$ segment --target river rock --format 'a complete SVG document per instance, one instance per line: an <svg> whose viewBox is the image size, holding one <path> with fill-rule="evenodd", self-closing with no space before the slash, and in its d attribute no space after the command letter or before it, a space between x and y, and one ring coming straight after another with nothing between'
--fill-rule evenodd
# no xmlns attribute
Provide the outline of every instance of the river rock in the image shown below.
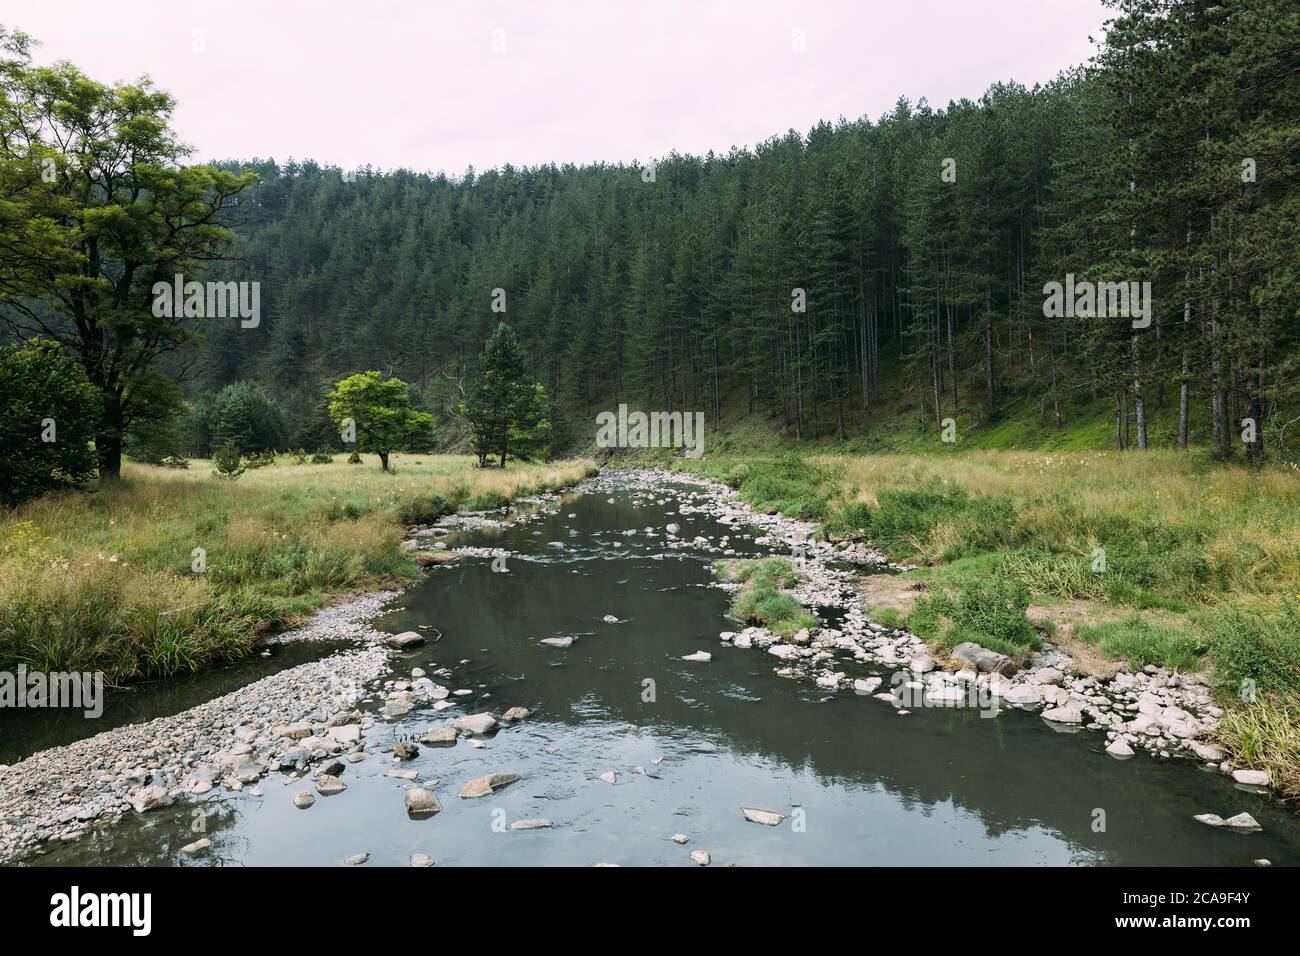
<svg viewBox="0 0 1300 956"><path fill-rule="evenodd" d="M425 642L425 637L417 631L409 631L385 637L383 641L389 647L400 650L405 650L422 646Z"/></svg>
<svg viewBox="0 0 1300 956"><path fill-rule="evenodd" d="M1195 741L1188 741L1188 748L1201 759L1213 763L1220 763L1226 759L1226 752L1220 745Z"/></svg>
<svg viewBox="0 0 1300 956"><path fill-rule="evenodd" d="M1015 672L1015 666L1007 656L985 648L973 642L964 642L951 649L949 655L952 659L968 666L974 671L986 673L998 672L1008 676Z"/></svg>
<svg viewBox="0 0 1300 956"><path fill-rule="evenodd" d="M1113 757L1120 759L1128 759L1134 755L1134 751L1128 743L1121 738L1118 738L1106 747L1106 752Z"/></svg>
<svg viewBox="0 0 1300 956"><path fill-rule="evenodd" d="M454 745L459 737L459 730L453 725L445 725L427 730L420 738L421 743L429 746Z"/></svg>
<svg viewBox="0 0 1300 956"><path fill-rule="evenodd" d="M689 838L686 834L678 833L672 836L672 842L679 845L684 845L689 842Z"/></svg>
<svg viewBox="0 0 1300 956"><path fill-rule="evenodd" d="M742 807L742 812L746 820L766 826L777 826L785 819L784 815L773 811L761 809Z"/></svg>
<svg viewBox="0 0 1300 956"><path fill-rule="evenodd" d="M1232 773L1233 780L1240 784L1261 787L1268 787L1271 783L1270 773L1262 770L1236 769Z"/></svg>
<svg viewBox="0 0 1300 956"><path fill-rule="evenodd" d="M414 708L413 702L400 698L396 698L386 702L383 711L384 715L390 717L398 717L403 716L411 712Z"/></svg>
<svg viewBox="0 0 1300 956"><path fill-rule="evenodd" d="M348 724L330 728L326 733L326 738L341 748L360 742L361 737L361 727L357 724Z"/></svg>
<svg viewBox="0 0 1300 956"><path fill-rule="evenodd" d="M419 752L418 748L415 744L405 741L401 741L393 746L392 751L396 759L400 761L407 761L415 758Z"/></svg>
<svg viewBox="0 0 1300 956"><path fill-rule="evenodd" d="M598 779L612 785L616 783L617 775L615 772L609 771L611 772L605 772L599 775Z"/></svg>
<svg viewBox="0 0 1300 956"><path fill-rule="evenodd" d="M1044 710L1041 715L1044 720L1067 724L1081 724L1083 717L1081 709L1077 704L1068 703L1064 705Z"/></svg>
<svg viewBox="0 0 1300 956"><path fill-rule="evenodd" d="M553 647L562 648L569 648L573 642L572 636L565 636L559 637L545 638L540 641L541 644Z"/></svg>
<svg viewBox="0 0 1300 956"><path fill-rule="evenodd" d="M697 850L690 854L692 861L701 866L708 866L711 862L711 856L707 851Z"/></svg>
<svg viewBox="0 0 1300 956"><path fill-rule="evenodd" d="M502 719L509 723L513 723L525 719L529 716L530 712L527 708L519 706L508 708L504 713Z"/></svg>
<svg viewBox="0 0 1300 956"><path fill-rule="evenodd" d="M1053 667L1044 667L1035 672L1034 678L1038 683L1046 685L1059 685L1062 681L1064 676L1061 671Z"/></svg>
<svg viewBox="0 0 1300 956"><path fill-rule="evenodd" d="M367 862L369 858L369 854L365 852L349 855L348 857L343 860L344 865L354 866L363 864Z"/></svg>
<svg viewBox="0 0 1300 956"><path fill-rule="evenodd" d="M316 778L315 783L317 792L324 796L334 795L342 792L347 789L347 785L340 779L332 775L325 774Z"/></svg>
<svg viewBox="0 0 1300 956"><path fill-rule="evenodd" d="M496 773L472 779L464 784L458 794L460 798L469 799L487 796L495 790L520 780L520 775L512 773Z"/></svg>
<svg viewBox="0 0 1300 956"><path fill-rule="evenodd" d="M315 802L315 796L309 791L304 790L296 794L293 799L293 803L297 808L302 809L310 808Z"/></svg>
<svg viewBox="0 0 1300 956"><path fill-rule="evenodd" d="M408 813L413 816L428 816L441 812L442 807L436 796L428 790L421 788L412 788L405 791L404 801Z"/></svg>
<svg viewBox="0 0 1300 956"><path fill-rule="evenodd" d="M552 822L548 820L540 818L517 820L509 825L511 830L526 830L552 828L553 826Z"/></svg>
<svg viewBox="0 0 1300 956"><path fill-rule="evenodd" d="M485 712L462 717L454 721L454 725L461 731L474 735L485 735L497 729L499 725L496 719L490 714Z"/></svg>
<svg viewBox="0 0 1300 956"><path fill-rule="evenodd" d="M915 673L926 673L932 671L936 665L933 658L928 655L922 655L911 659L910 664L910 670Z"/></svg>
<svg viewBox="0 0 1300 956"><path fill-rule="evenodd" d="M1249 812L1242 812L1225 820L1223 824L1226 829L1231 829L1243 832L1257 832L1262 830L1262 827Z"/></svg>
<svg viewBox="0 0 1300 956"><path fill-rule="evenodd" d="M138 814L168 806L172 803L172 798L164 787L152 785L137 790L131 795L130 803Z"/></svg>
<svg viewBox="0 0 1300 956"><path fill-rule="evenodd" d="M698 651L692 654L683 656L681 660L696 662L711 662L711 654L707 652Z"/></svg>
<svg viewBox="0 0 1300 956"><path fill-rule="evenodd" d="M213 842L208 838L203 838L199 840L181 847L179 852L188 855L194 855L203 851L211 847Z"/></svg>
<svg viewBox="0 0 1300 956"><path fill-rule="evenodd" d="M1254 818L1247 812L1242 812L1226 820L1216 814L1210 813L1196 815L1192 818L1211 827L1230 829L1240 832L1256 832L1263 829Z"/></svg>
<svg viewBox="0 0 1300 956"><path fill-rule="evenodd" d="M1018 684L1011 687L1002 695L1002 699L1008 703L1019 706L1030 706L1042 703L1041 691L1038 686L1033 684Z"/></svg>
<svg viewBox="0 0 1300 956"><path fill-rule="evenodd" d="M433 858L428 854L416 852L410 855L410 867L424 868L431 867L435 864Z"/></svg>
<svg viewBox="0 0 1300 956"><path fill-rule="evenodd" d="M866 679L855 679L853 685L855 692L863 694L873 694L883 681L878 677L871 677Z"/></svg>

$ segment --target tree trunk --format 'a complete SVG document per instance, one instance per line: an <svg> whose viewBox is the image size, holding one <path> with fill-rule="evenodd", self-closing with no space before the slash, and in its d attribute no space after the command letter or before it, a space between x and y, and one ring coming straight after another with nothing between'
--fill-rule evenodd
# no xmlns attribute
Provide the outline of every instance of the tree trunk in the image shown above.
<svg viewBox="0 0 1300 956"><path fill-rule="evenodd" d="M106 389L103 393L103 407L100 424L95 437L95 443L99 469L100 480L117 480L121 473L123 417L120 397Z"/></svg>
<svg viewBox="0 0 1300 956"><path fill-rule="evenodd" d="M381 462L382 471L386 472L389 471L389 452L377 452Z"/></svg>

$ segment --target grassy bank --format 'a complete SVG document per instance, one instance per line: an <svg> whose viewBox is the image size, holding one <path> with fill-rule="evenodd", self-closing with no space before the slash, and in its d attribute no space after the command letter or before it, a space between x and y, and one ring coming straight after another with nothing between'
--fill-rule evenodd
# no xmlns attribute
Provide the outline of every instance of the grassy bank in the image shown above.
<svg viewBox="0 0 1300 956"><path fill-rule="evenodd" d="M1300 797L1296 696L1300 682L1300 472L1287 466L1255 470L1176 453L966 451L929 455L713 457L697 462L675 460L672 465L729 483L755 508L820 521L828 537L870 540L897 561L922 565L917 571L881 583L906 597L870 610L944 646L970 639L1011 655L1028 653L1044 631L1077 656L1209 672L1221 699L1233 710L1222 737L1240 755L1266 761L1289 794Z"/></svg>
<svg viewBox="0 0 1300 956"><path fill-rule="evenodd" d="M277 464L249 471L235 482L216 479L209 462L195 460L188 470L171 470L127 463L122 480L95 492L52 495L0 515L0 671L22 664L41 670L103 671L114 682L172 674L248 653L260 633L280 629L340 594L376 588L415 577L417 568L398 550L404 524L426 522L458 508L478 509L499 506L514 497L570 485L595 470L589 462L573 461L544 465L513 464L504 471L476 469L471 456L396 455L393 473L385 474L371 462L349 466L341 454L331 464ZM202 549L203 569L196 572L196 549Z"/></svg>

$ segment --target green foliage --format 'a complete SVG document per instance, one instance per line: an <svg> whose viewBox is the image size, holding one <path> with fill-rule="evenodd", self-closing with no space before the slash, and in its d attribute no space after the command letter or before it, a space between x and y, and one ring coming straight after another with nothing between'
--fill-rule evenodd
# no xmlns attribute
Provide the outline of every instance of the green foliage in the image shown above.
<svg viewBox="0 0 1300 956"><path fill-rule="evenodd" d="M0 346L0 505L11 506L51 490L82 485L93 477L97 466L90 445L100 412L98 395L74 360L57 343L34 339L21 344Z"/></svg>
<svg viewBox="0 0 1300 956"><path fill-rule="evenodd" d="M998 577L970 582L958 588L934 590L917 600L907 620L908 627L915 633L949 647L969 641L1016 658L1023 658L1027 652L1041 648L1041 641L1025 615L1030 601L1028 591L1021 583Z"/></svg>
<svg viewBox="0 0 1300 956"><path fill-rule="evenodd" d="M471 400L460 405L460 411L472 428L471 447L479 458L480 467L484 467L495 457L503 468L510 456L525 461L547 454L551 428L548 399L542 385L527 382L527 355L511 327L501 321L487 339L480 357L480 375Z"/></svg>
<svg viewBox="0 0 1300 956"><path fill-rule="evenodd" d="M1293 601L1287 601L1278 613L1248 612L1233 608L1211 616L1203 625L1209 638L1216 685L1230 695L1240 695L1244 681L1253 680L1259 692L1294 693L1300 688L1300 616Z"/></svg>
<svg viewBox="0 0 1300 956"><path fill-rule="evenodd" d="M154 284L228 255L234 235L220 224L221 214L257 177L184 164L187 150L169 127L174 100L145 80L132 84L101 85L65 61L46 67L31 63L28 38L0 30L0 195L0 316L18 337L44 333L66 347L85 369L87 379L100 393L100 413L95 442L102 478L119 475L122 443L135 423L147 422L161 393L153 367L160 357L195 338L180 318L154 309Z"/></svg>
<svg viewBox="0 0 1300 956"><path fill-rule="evenodd" d="M182 457L170 456L162 459L160 463L162 467L175 470L187 470L189 467L189 461Z"/></svg>
<svg viewBox="0 0 1300 956"><path fill-rule="evenodd" d="M414 411L406 382L394 377L386 377L375 370L351 375L339 381L327 397L329 415L335 426L342 429L348 421L355 427L357 450L377 453L384 471L389 471L389 457L392 452L406 449L426 434L432 425L432 416L427 412Z"/></svg>
<svg viewBox="0 0 1300 956"><path fill-rule="evenodd" d="M285 441L285 427L279 407L270 399L265 390L252 382L242 381L226 386L212 400L208 425L213 443L232 442L242 454L249 455L282 446Z"/></svg>
<svg viewBox="0 0 1300 956"><path fill-rule="evenodd" d="M741 497L760 511L783 514L802 519L820 519L826 516L830 492L826 484L828 477L823 468L810 460L791 454L775 460L759 460L732 469L727 478L738 477Z"/></svg>
<svg viewBox="0 0 1300 956"><path fill-rule="evenodd" d="M310 460L312 464L329 464L333 462L333 458L332 453L324 449L316 451L312 456Z"/></svg>
<svg viewBox="0 0 1300 956"><path fill-rule="evenodd" d="M233 441L226 441L217 447L214 453L213 462L215 467L214 476L228 480L235 480L244 474L245 468L242 462L242 456Z"/></svg>

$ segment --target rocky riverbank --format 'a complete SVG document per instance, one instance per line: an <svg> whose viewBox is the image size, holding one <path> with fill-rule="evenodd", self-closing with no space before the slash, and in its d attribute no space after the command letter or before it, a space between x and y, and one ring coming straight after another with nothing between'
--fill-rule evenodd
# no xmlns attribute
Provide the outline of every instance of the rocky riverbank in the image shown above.
<svg viewBox="0 0 1300 956"><path fill-rule="evenodd" d="M1116 759L1128 759L1139 747L1160 758L1187 757L1228 775L1242 788L1263 791L1271 784L1267 772L1233 765L1222 748L1209 739L1223 711L1213 703L1203 675L1177 673L1152 665L1134 673L1124 664L1110 681L1073 673L1073 658L1048 642L1019 669L1003 655L968 643L949 650L931 648L918 636L869 620L851 573L832 565L849 563L888 573L904 570L862 543L836 545L809 537L819 530L815 524L753 511L727 486L676 473L634 470L621 475L650 492L666 479L692 486L691 501L678 507L682 514L701 511L732 527L754 526L762 532L753 542L788 554L804 578L792 593L802 605L816 610L834 610L834 622L785 640L759 626L720 633L720 642L741 648L760 647L778 659L776 674L815 681L819 687L874 696L904 716L916 707L975 706L990 717L1008 708L1037 711L1048 725L1061 732L1091 731L1106 734L1106 752ZM669 547L703 548L725 556L734 553L725 541L675 541L669 524ZM589 482L598 490L601 477Z"/></svg>
<svg viewBox="0 0 1300 956"><path fill-rule="evenodd" d="M389 650L374 644L285 670L176 715L120 727L59 747L45 750L0 771L0 863L22 858L49 840L73 841L91 826L115 822L127 813L152 811L188 796L200 796L221 785L233 791L254 786L267 772L297 763L291 752L302 749L296 734L284 728L304 728L310 733L328 734L362 719L354 709L374 681L387 671Z"/></svg>

